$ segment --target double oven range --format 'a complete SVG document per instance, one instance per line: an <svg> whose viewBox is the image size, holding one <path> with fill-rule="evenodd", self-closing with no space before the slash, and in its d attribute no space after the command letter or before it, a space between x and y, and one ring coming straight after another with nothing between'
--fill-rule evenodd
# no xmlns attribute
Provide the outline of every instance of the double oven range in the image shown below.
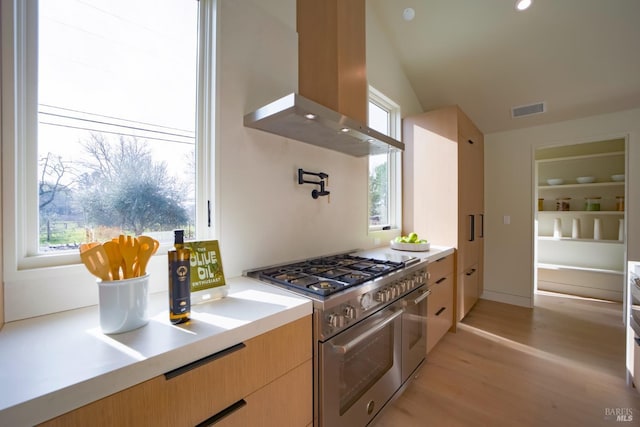
<svg viewBox="0 0 640 427"><path fill-rule="evenodd" d="M314 426L366 426L423 362L426 352L426 300L430 292L426 287L427 279L426 263L417 258L390 251L370 253L348 253L311 259L294 263L248 271L246 275L287 289L310 298L313 302L314 382Z"/></svg>

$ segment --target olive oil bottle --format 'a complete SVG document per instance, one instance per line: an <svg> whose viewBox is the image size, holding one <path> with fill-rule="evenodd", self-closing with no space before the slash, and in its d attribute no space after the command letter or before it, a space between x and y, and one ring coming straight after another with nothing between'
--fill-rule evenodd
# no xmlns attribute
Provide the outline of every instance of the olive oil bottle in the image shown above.
<svg viewBox="0 0 640 427"><path fill-rule="evenodd" d="M169 316L172 324L178 324L188 321L190 317L190 309L191 301L190 294L191 290L190 271L190 250L184 247L184 230L174 230L174 250L168 252L169 282Z"/></svg>

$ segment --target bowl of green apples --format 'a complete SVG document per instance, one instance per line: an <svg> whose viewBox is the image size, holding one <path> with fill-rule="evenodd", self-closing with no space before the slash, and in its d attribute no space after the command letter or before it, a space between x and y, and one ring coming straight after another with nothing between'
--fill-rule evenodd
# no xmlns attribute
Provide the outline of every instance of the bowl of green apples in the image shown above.
<svg viewBox="0 0 640 427"><path fill-rule="evenodd" d="M430 247L430 243L425 239L420 239L416 232L412 232L405 236L399 236L390 242L391 249L406 251L429 251Z"/></svg>

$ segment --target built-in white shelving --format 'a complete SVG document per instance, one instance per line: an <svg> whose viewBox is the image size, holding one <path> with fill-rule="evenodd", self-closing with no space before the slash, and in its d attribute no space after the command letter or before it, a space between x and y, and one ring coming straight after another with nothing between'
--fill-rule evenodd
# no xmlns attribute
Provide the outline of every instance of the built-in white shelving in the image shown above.
<svg viewBox="0 0 640 427"><path fill-rule="evenodd" d="M613 181L613 176L625 174L625 160L624 139L541 150L536 151L537 197L542 209L536 211L537 233L538 289L572 293L579 295L618 300L622 298L625 244L624 239L625 210L620 203L625 194L625 181ZM597 199L601 210L587 210L588 199ZM593 177L594 182L581 184L577 182L577 177ZM570 210L557 210L559 199L564 199ZM547 179L560 179L564 182L559 185L549 185Z"/></svg>

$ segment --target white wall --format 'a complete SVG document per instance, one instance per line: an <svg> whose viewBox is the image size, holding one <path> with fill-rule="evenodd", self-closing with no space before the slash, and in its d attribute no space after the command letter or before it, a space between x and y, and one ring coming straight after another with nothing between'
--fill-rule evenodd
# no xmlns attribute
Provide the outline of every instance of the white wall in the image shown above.
<svg viewBox="0 0 640 427"><path fill-rule="evenodd" d="M484 298L527 306L533 306L533 272L534 244L533 235L534 207L533 158L535 149L541 146L581 143L609 139L613 137L628 136L628 154L626 175L627 187L626 203L627 215L627 251L629 260L640 260L640 142L640 108L617 113L597 116L524 129L485 135L485 253ZM511 215L511 225L503 225L503 215Z"/></svg>
<svg viewBox="0 0 640 427"><path fill-rule="evenodd" d="M357 158L243 127L243 115L275 99L297 90L297 61L296 0L219 0L219 22L216 130L216 210L214 216L226 277L238 276L247 269L314 256L383 244L399 233L395 230L369 234L367 224L367 158ZM59 287L39 285L47 279L47 270L33 271L37 280L5 282L4 301L6 322L98 303L97 291L93 280L81 265L63 267L69 281ZM385 45L371 53L383 81L373 83L388 96L396 101L405 113L416 111L417 101L404 75ZM297 185L297 168L328 173L331 198L311 199L312 185ZM166 257L159 255L151 260L148 268L152 273L151 291L167 290ZM374 22L369 28L380 36Z"/></svg>
<svg viewBox="0 0 640 427"><path fill-rule="evenodd" d="M271 264L358 248L367 248L387 242L394 233L370 235L367 228L367 158L357 158L244 127L242 121L244 114L275 99L297 90L297 34L295 30L295 0L271 0L267 3L254 0L221 0L220 16L218 133L217 137L219 208L219 237L225 273L229 277L239 275L244 270ZM403 114L419 111L419 105L388 44L382 39L375 19L368 13L367 38L372 33L376 38L376 49L367 49L368 60L376 65L374 71L369 64L370 83L401 105ZM330 201L326 196L315 200L311 197L312 185L297 185L297 168L329 174ZM275 9L265 6L273 2Z"/></svg>
<svg viewBox="0 0 640 427"><path fill-rule="evenodd" d="M403 117L419 114L424 111L417 98L396 57L395 51L383 31L375 10L367 5L366 38L367 77L370 85L392 99L402 107L401 112Z"/></svg>

